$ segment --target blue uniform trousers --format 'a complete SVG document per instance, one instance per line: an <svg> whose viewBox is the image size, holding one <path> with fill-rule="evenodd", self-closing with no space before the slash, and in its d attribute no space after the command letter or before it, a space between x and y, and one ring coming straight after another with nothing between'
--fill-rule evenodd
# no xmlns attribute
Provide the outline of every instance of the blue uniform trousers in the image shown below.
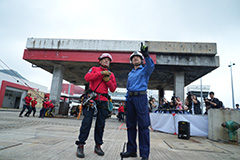
<svg viewBox="0 0 240 160"><path fill-rule="evenodd" d="M47 110L49 109L47 108L42 107L42 110L41 108L39 117L44 118Z"/></svg>
<svg viewBox="0 0 240 160"><path fill-rule="evenodd" d="M108 108L107 110L108 102L106 101L101 101L97 103L98 112L97 112L95 125L94 136L95 143L101 145L103 144L103 134L105 125L105 121L108 116ZM81 125L79 137L78 136L79 141L76 141L76 144L85 144L85 142L87 139L88 138L92 123L92 121L94 114L94 109L86 107L83 108L83 113L84 117L82 121L82 125Z"/></svg>
<svg viewBox="0 0 240 160"><path fill-rule="evenodd" d="M23 104L23 108L21 112L20 113L20 117L22 115L26 108L27 108L28 112L29 112L30 108L30 106L25 104L24 106ZM27 114L26 112L25 116Z"/></svg>
<svg viewBox="0 0 240 160"><path fill-rule="evenodd" d="M138 131L140 156L143 157L149 157L150 147L150 140L149 131L148 127L150 126L150 119L148 109L148 102L147 95L140 95L138 96L128 96L126 106L127 104L127 111L126 115L127 121L127 130L128 136L127 151L130 152L137 152L136 137L137 131L136 126L138 123Z"/></svg>

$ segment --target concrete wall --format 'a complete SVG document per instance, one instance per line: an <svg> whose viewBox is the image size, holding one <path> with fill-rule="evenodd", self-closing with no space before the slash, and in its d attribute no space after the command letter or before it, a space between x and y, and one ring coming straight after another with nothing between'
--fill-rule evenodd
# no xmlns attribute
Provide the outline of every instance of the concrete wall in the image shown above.
<svg viewBox="0 0 240 160"><path fill-rule="evenodd" d="M231 120L236 122L240 124L240 110L228 110L214 109L210 109L208 112L208 138L212 140L218 141L222 141L227 142L228 140L228 136L227 129L222 127L221 124L224 122ZM238 128L238 142L240 142L240 131Z"/></svg>

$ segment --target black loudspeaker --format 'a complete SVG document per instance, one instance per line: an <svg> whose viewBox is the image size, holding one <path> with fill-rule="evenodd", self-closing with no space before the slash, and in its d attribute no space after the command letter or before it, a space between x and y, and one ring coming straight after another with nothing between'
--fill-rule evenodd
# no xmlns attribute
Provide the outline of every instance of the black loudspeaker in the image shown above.
<svg viewBox="0 0 240 160"><path fill-rule="evenodd" d="M187 141L190 137L190 123L188 122L183 121L179 121L178 124L178 138L183 139L187 139Z"/></svg>

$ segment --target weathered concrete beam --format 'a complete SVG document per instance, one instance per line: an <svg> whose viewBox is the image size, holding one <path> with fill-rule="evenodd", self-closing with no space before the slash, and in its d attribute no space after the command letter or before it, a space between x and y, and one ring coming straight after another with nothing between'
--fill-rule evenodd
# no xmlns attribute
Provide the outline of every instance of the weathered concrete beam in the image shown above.
<svg viewBox="0 0 240 160"><path fill-rule="evenodd" d="M135 51L140 49L141 41L131 41L111 40L93 40L73 39L54 39L28 38L27 41L26 48L29 49L48 49L67 50L82 50L101 51L128 51Z"/></svg>
<svg viewBox="0 0 240 160"><path fill-rule="evenodd" d="M150 41L138 41L116 40L98 40L76 39L56 39L34 38L28 38L27 41L26 48L29 49L43 49L66 50L88 50L95 51L119 51L126 52L139 51L140 49L141 42L145 43L144 44L149 46L149 51L152 52L167 53L167 54L171 53L192 54L200 54L215 55L217 52L216 43L198 43L192 42L194 43L186 42L172 42Z"/></svg>
<svg viewBox="0 0 240 160"><path fill-rule="evenodd" d="M171 55L157 54L156 63L156 64L161 65L166 65L183 66L204 66L219 67L220 65L219 56L200 56L190 55L186 56L182 55Z"/></svg>
<svg viewBox="0 0 240 160"><path fill-rule="evenodd" d="M184 42L172 42L154 41L146 41L145 43L148 47L149 45L149 51L152 52L168 53L172 53L191 54L210 54L214 55L217 54L217 48L216 43L208 43Z"/></svg>

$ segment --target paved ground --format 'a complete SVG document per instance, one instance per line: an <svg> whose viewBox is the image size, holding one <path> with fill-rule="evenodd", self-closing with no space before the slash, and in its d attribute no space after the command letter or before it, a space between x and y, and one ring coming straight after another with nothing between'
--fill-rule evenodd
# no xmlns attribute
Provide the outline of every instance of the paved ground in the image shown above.
<svg viewBox="0 0 240 160"><path fill-rule="evenodd" d="M18 116L19 112L8 111L0 110L0 160L43 160L69 160L80 159L75 156L76 149L75 140L77 140L79 132L79 128L81 121L74 118L46 118L42 119L35 117L27 117L19 118ZM153 160L190 160L194 159L203 160L240 160L240 146L221 143L211 141L205 138L197 137L191 137L190 140L186 140L178 139L176 135L174 135L158 132L150 131L151 143L150 159ZM127 139L126 125L119 122L113 117L107 120L104 135L104 143L102 147L105 152L103 157L97 155L93 153L94 146L93 133L94 121L89 137L85 146L85 159L90 160L112 160L121 159L119 154L122 150L123 144ZM141 159L138 154L138 158L128 158L128 160L134 160Z"/></svg>

